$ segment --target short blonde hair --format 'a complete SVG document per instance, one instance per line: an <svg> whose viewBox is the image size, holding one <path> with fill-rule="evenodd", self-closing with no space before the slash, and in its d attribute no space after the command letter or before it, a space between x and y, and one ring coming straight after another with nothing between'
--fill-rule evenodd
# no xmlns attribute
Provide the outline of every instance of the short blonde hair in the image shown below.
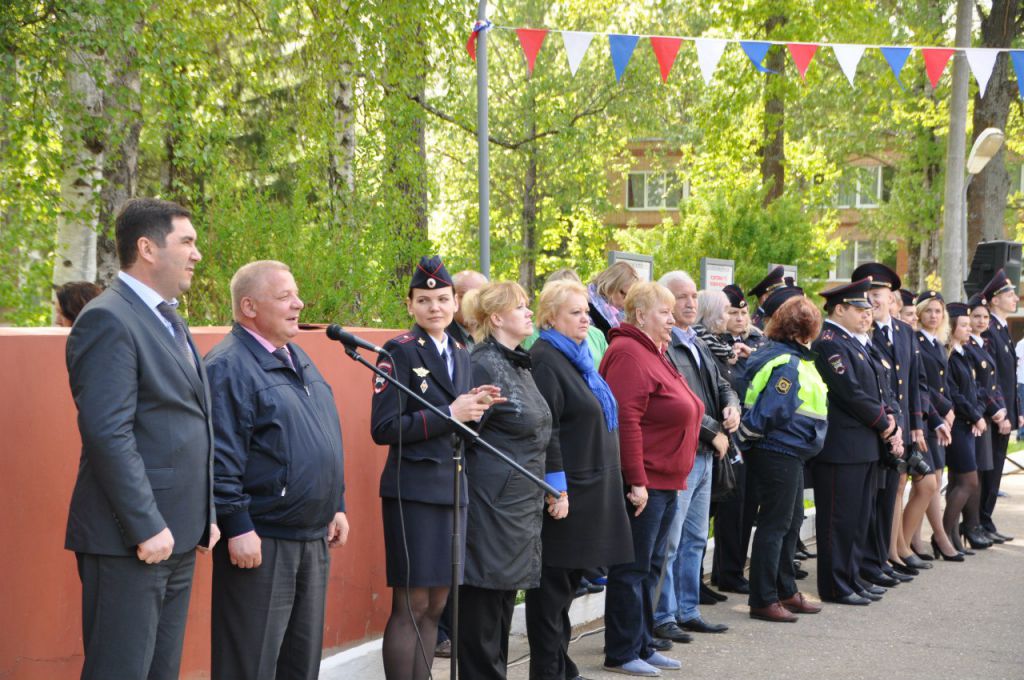
<svg viewBox="0 0 1024 680"><path fill-rule="evenodd" d="M725 293L719 290L703 290L698 292L697 301L697 323L702 325L713 334L725 333L729 306L728 298Z"/></svg>
<svg viewBox="0 0 1024 680"><path fill-rule="evenodd" d="M529 299L525 291L518 283L509 281L501 281L487 284L478 289L478 294L472 299L468 309L464 308L463 312L464 318L471 319L477 325L473 330L473 337L479 342L492 335L494 330L490 317L495 314L501 314L515 308L521 302L528 302Z"/></svg>
<svg viewBox="0 0 1024 680"><path fill-rule="evenodd" d="M562 268L550 273L545 280L545 285L558 281L566 280L578 282L582 282L577 272L571 268Z"/></svg>
<svg viewBox="0 0 1024 680"><path fill-rule="evenodd" d="M951 330L949 321L949 315L944 300L936 297L932 297L915 304L917 311L919 320L918 324L920 328L924 329L920 322L920 318L930 303L937 302L941 305L942 311L942 319L935 335L939 342L943 344L947 343Z"/></svg>
<svg viewBox="0 0 1024 680"><path fill-rule="evenodd" d="M650 312L658 303L667 304L671 309L675 303L675 297L669 289L656 282L639 282L631 287L625 299L625 308L626 320L632 324L637 322L636 311Z"/></svg>
<svg viewBox="0 0 1024 680"><path fill-rule="evenodd" d="M587 301L587 289L580 282L569 279L548 281L541 292L538 299L538 307L535 322L540 328L549 328L553 319L567 302L572 295L580 295Z"/></svg>
<svg viewBox="0 0 1024 680"><path fill-rule="evenodd" d="M597 293L606 299L613 293L629 286L639 281L639 277L634 268L626 262L620 261L611 265L595 276L592 282L595 286Z"/></svg>
<svg viewBox="0 0 1024 680"><path fill-rule="evenodd" d="M248 263L239 268L233 276L230 282L230 291L232 302L233 317L237 321L242 320L241 301L244 297L253 297L262 283L265 275L272 271L280 271L291 272L290 267L282 262L271 260L262 260Z"/></svg>

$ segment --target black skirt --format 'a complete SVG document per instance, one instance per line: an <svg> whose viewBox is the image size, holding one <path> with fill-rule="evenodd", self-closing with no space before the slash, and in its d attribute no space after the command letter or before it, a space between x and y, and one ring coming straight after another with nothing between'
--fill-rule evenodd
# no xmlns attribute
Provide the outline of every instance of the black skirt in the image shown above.
<svg viewBox="0 0 1024 680"><path fill-rule="evenodd" d="M954 423L952 430L952 442L946 450L946 461L951 473L965 473L977 470L977 464L975 450L975 442L977 438L972 434L971 425L963 422L959 417Z"/></svg>
<svg viewBox="0 0 1024 680"><path fill-rule="evenodd" d="M401 515L398 499L382 498L382 512L385 546L387 586L392 587L439 587L450 586L452 574L451 545L453 529L452 506L431 504L405 500L401 501ZM460 507L461 521L460 564L465 565L466 506ZM463 576L461 572L457 580L462 584ZM407 564L411 564L411 573L407 568Z"/></svg>
<svg viewBox="0 0 1024 680"><path fill-rule="evenodd" d="M990 420L986 419L988 426L984 434L976 438L975 443L975 447L977 468L979 472L993 469L993 455L992 436L993 428L998 432L998 425L996 425Z"/></svg>
<svg viewBox="0 0 1024 680"><path fill-rule="evenodd" d="M927 436L927 452L923 453L924 458L932 468L936 472L942 471L946 464L945 446L939 445L937 436L933 430Z"/></svg>

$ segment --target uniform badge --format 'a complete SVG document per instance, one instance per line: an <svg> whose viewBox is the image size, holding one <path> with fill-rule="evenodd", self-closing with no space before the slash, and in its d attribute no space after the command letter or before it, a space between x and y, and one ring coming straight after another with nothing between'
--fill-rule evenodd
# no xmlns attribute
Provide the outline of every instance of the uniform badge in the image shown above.
<svg viewBox="0 0 1024 680"><path fill-rule="evenodd" d="M782 395L786 395L790 390L792 386L792 382L785 378L780 378L776 384L775 388L778 393Z"/></svg>
<svg viewBox="0 0 1024 680"><path fill-rule="evenodd" d="M418 341L421 347L426 345L426 341L422 338L419 338Z"/></svg>
<svg viewBox="0 0 1024 680"><path fill-rule="evenodd" d="M830 341L834 339L834 335L833 331L829 330L825 330L821 335L821 339L826 341Z"/></svg>
<svg viewBox="0 0 1024 680"><path fill-rule="evenodd" d="M432 278L428 278L426 282L427 288L431 289L435 288L437 284L436 280Z"/></svg>
<svg viewBox="0 0 1024 680"><path fill-rule="evenodd" d="M831 366L836 373L841 375L845 373L845 366L841 356L842 355L836 354L829 357L828 361Z"/></svg>
<svg viewBox="0 0 1024 680"><path fill-rule="evenodd" d="M863 354L859 352L858 353L858 358L861 360L865 359L864 358Z"/></svg>
<svg viewBox="0 0 1024 680"><path fill-rule="evenodd" d="M465 348L464 347L460 342L456 341L455 340L455 345L457 349L461 350Z"/></svg>
<svg viewBox="0 0 1024 680"><path fill-rule="evenodd" d="M891 366L885 359L881 359L882 364L887 370L891 370Z"/></svg>
<svg viewBox="0 0 1024 680"><path fill-rule="evenodd" d="M430 371L424 367L417 367L412 369L415 375L421 378L425 378L426 376L430 374Z"/></svg>
<svg viewBox="0 0 1024 680"><path fill-rule="evenodd" d="M981 368L985 369L986 367L987 369L987 362L984 360L982 360L981 363Z"/></svg>
<svg viewBox="0 0 1024 680"><path fill-rule="evenodd" d="M425 393L426 392L428 388L428 384L426 380L423 380L420 385L421 392Z"/></svg>
<svg viewBox="0 0 1024 680"><path fill-rule="evenodd" d="M388 384L388 382L383 376L377 375L374 382L374 393L379 394L385 390ZM377 365L380 370L390 376L393 369L391 362L386 361L382 361Z"/></svg>

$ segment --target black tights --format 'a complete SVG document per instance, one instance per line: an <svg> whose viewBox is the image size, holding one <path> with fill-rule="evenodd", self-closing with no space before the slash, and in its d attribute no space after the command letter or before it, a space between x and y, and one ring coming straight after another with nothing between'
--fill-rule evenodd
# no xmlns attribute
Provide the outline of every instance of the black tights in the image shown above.
<svg viewBox="0 0 1024 680"><path fill-rule="evenodd" d="M971 513L969 506L971 499L980 493L978 475L976 471L964 473L951 473L949 484L946 491L946 504L943 516L943 527L957 551L963 548L959 536L959 528L960 516L962 512ZM977 522L977 502L974 506L975 522ZM969 526L970 518L965 516Z"/></svg>
<svg viewBox="0 0 1024 680"><path fill-rule="evenodd" d="M445 606L449 591L448 587L429 587L397 588L393 589L392 609L383 637L382 655L386 679L391 680L426 680L429 676L437 638L437 625Z"/></svg>

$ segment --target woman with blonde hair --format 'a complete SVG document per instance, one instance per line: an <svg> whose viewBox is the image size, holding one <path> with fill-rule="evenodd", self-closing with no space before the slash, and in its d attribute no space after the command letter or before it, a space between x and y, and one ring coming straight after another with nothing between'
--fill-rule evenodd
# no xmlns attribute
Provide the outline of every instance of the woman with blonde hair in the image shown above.
<svg viewBox="0 0 1024 680"><path fill-rule="evenodd" d="M618 326L622 320L625 298L630 288L639 281L639 277L633 267L628 263L620 261L611 265L595 276L588 287L589 301L589 311L593 325L603 333L607 339L610 329Z"/></svg>
<svg viewBox="0 0 1024 680"><path fill-rule="evenodd" d="M571 631L568 611L585 571L633 560L628 514L622 489L618 434L618 406L609 387L594 367L587 339L590 326L586 288L574 280L549 281L539 295L537 321L541 329L539 338L530 351L535 382L552 413L552 433L545 456L548 474L562 469L573 511L564 521L545 516L542 531L543 553L540 586L526 592L527 633L530 645L530 676L532 680L562 680L579 677L579 670L567 653Z"/></svg>
<svg viewBox="0 0 1024 680"><path fill-rule="evenodd" d="M508 639L517 590L536 588L541 582L541 531L545 500L542 491L491 453L470 445L466 454L466 473L470 481L466 541L465 578L460 590L460 639L459 672L463 677L485 680L506 678ZM472 384L497 386L506 401L492 405L476 425L481 437L538 477L544 475L549 483L562 492L560 498L547 497L547 512L554 520L566 517L570 508L560 461L546 462L552 424L551 410L533 382L531 357L520 344L533 333L532 314L525 291L515 282L495 282L484 285L470 305L477 343L471 354Z"/></svg>
<svg viewBox="0 0 1024 680"><path fill-rule="evenodd" d="M601 375L606 380L618 404L620 455L625 496L632 508L631 521L634 561L610 567L605 604L605 668L614 672L642 676L658 676L661 669L679 669L682 664L655 651L653 644L653 594L658 576L651 569L655 547L665 541L676 510L676 498L694 464L701 420L704 414L704 405L663 352L671 339L675 298L671 291L655 282L633 284L624 300L625 321L609 332L610 344L601 365Z"/></svg>

